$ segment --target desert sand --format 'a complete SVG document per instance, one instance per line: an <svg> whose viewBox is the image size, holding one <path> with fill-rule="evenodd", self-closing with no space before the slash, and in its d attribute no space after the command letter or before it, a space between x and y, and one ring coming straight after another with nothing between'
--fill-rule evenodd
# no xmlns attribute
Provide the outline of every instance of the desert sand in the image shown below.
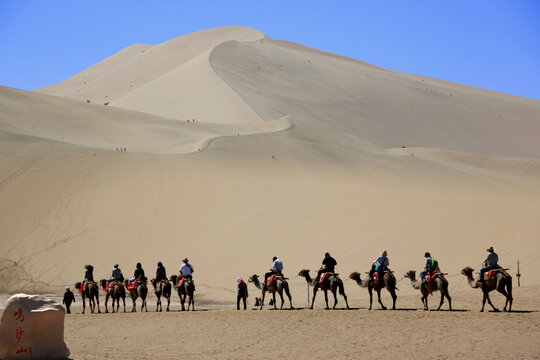
<svg viewBox="0 0 540 360"><path fill-rule="evenodd" d="M172 276L186 256L194 265L199 313L88 315L75 314L66 320L66 340L75 358L99 358L118 346L128 349L146 339L138 358L153 357L161 346L154 328L165 329L163 348L177 356L188 350L173 337L183 325L196 329L197 339L188 352L204 358L268 358L277 353L289 357L356 357L361 353L416 357L425 353L445 357L479 357L488 347L498 354L534 359L540 352L534 338L540 328L538 316L540 225L540 101L396 71L289 42L271 39L258 31L242 27L222 27L188 35L157 45L134 45L63 82L30 92L0 86L0 293L32 292L61 294L63 287L82 280L85 264L94 264L96 279L108 278L116 262L129 278L139 261L151 277L160 260ZM352 305L361 309L349 311L248 312L239 314L232 310L236 278L267 272L273 255L281 258L290 279L294 305L306 307L306 283L295 275L304 267L316 271L328 250L337 260L342 279L354 271L365 272L381 250L388 250L391 267L399 280L398 307L417 311L382 312L365 310L368 293L349 280L344 284ZM476 313L482 304L480 290L470 288L459 270L468 265L478 270L489 246L493 246L514 279L514 309L526 312L513 314ZM448 275L455 308L466 312L423 313L418 294L401 277L408 269L422 270L424 251L430 251ZM433 347L429 328L435 321L445 326L436 330L441 347ZM517 288L516 261L520 260L521 287ZM491 329L506 337L481 334L481 329ZM502 295L491 295L500 307ZM250 285L251 301L257 291ZM316 307L323 307L320 295Z"/></svg>

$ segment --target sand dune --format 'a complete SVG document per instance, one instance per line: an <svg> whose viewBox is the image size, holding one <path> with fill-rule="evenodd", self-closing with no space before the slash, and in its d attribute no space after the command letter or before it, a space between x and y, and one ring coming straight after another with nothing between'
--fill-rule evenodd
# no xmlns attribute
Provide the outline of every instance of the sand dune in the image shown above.
<svg viewBox="0 0 540 360"><path fill-rule="evenodd" d="M170 274L177 271L181 258L188 256L195 265L198 301L230 304L236 277L265 272L273 255L283 258L295 300L305 297L305 283L295 275L302 268L317 269L326 250L336 257L340 274L366 270L382 248L388 250L396 274L423 267L423 253L430 250L450 275L452 290L472 291L458 271L467 264L478 268L488 246L495 246L503 264L515 274L515 260L521 259L524 288L540 285L534 275L538 270L540 198L540 102L439 80L395 72L352 59L269 38L255 30L235 27L206 30L157 45L134 45L70 79L32 93L0 87L0 198L1 238L0 292L29 291L56 291L81 279L86 262L96 266L96 278L109 278L112 265L117 262L128 276L139 260L151 276L157 261L163 261ZM116 147L127 147L127 152L117 152Z"/></svg>

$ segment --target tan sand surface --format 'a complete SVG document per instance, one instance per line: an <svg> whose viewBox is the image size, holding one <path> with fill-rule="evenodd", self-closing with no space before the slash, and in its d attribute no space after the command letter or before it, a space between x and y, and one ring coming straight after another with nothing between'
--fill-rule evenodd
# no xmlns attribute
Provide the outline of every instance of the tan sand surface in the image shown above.
<svg viewBox="0 0 540 360"><path fill-rule="evenodd" d="M85 264L95 265L95 279L109 278L114 263L118 263L128 278L139 261L151 278L158 260L164 263L169 275L176 273L183 257L189 257L195 269L198 305L228 306L235 295L235 278L266 272L274 255L283 260L295 304L305 304L306 283L295 275L304 267L316 272L327 250L337 259L342 278L354 271L365 272L381 250L388 250L391 267L399 278L409 269L422 270L424 251L430 251L449 275L451 293L460 294L455 307L478 311L481 294L470 288L459 270L468 265L478 270L489 246L494 246L504 267L514 276L515 309L537 310L540 230L540 101L509 95L435 79L383 69L367 63L267 37L254 29L230 26L191 34L157 45L134 45L65 81L30 93L0 86L0 293L39 292L60 294L64 286L82 280ZM389 315L378 312L270 312L242 314L221 310L185 315L189 325L220 323L215 329L200 331L197 352L207 343L209 333L232 326L244 337L214 340L221 346L230 346L229 357L240 346L240 357L268 357L297 345L295 356L328 357L332 350L324 350L317 341L322 334L336 332L346 337L330 338L344 348L340 355L354 356L362 344L373 342L385 350L389 343L406 347L406 342L395 337L423 330L411 344L445 357L446 351L477 353L492 343L501 355L510 346L514 352L530 358L539 353L526 331L539 331L537 313L502 314L397 312ZM81 329L88 320L92 329L126 329L127 348L135 348L140 335L131 315L68 318L67 329ZM307 346L293 336L265 343L263 320L278 330L281 320L298 335L300 321L316 325L304 337ZM86 344L97 354L118 345L68 331L77 356L92 356ZM434 348L428 338L431 316L438 317L451 335L443 340L446 347ZM348 280L345 285L352 303L365 307L367 292ZM399 297L414 299L397 306L420 308L415 291L402 279ZM495 331L511 333L508 339L477 335L481 328L496 328L494 319L508 319ZM174 352L173 330L183 313L167 316L167 349ZM388 323L389 334L380 340L366 329ZM141 351L149 355L159 342L150 326L145 336L154 336ZM162 314L142 315L151 326L158 326ZM328 316L337 319L330 331L322 330ZM517 259L521 267L521 288L516 288Z"/></svg>
<svg viewBox="0 0 540 360"><path fill-rule="evenodd" d="M72 308L74 313L65 317L65 338L73 359L98 359L120 356L136 359L172 359L182 357L198 359L271 359L280 358L319 359L334 358L339 359L373 357L416 359L428 358L467 359L503 358L536 359L540 353L540 345L537 340L540 333L540 310L536 299L540 290L536 287L528 290L516 290L517 305L514 313L478 313L479 294L472 296L473 290L452 293L456 311L419 311L419 297L409 295L399 298L400 311L367 311L365 301L353 300L349 311L337 310L325 311L319 306L313 311L305 308L305 301L297 304L299 309L290 311L256 310L250 307L246 312L201 304L197 312L181 312L176 298L171 312L154 313L155 298L151 297L149 313L81 314L79 306ZM501 297L494 297L495 304L501 305Z"/></svg>

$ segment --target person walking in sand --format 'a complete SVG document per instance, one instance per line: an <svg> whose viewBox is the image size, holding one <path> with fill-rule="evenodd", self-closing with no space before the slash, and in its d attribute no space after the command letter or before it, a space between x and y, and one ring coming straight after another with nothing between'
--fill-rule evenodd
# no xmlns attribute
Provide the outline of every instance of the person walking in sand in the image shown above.
<svg viewBox="0 0 540 360"><path fill-rule="evenodd" d="M73 302L75 302L75 297L69 286L66 286L64 295L63 300L63 304L65 304L67 314L71 314L70 307Z"/></svg>
<svg viewBox="0 0 540 360"><path fill-rule="evenodd" d="M241 277L240 276L237 280L237 310L240 310L240 300L243 300L243 309L246 310L247 306L248 289L247 285Z"/></svg>

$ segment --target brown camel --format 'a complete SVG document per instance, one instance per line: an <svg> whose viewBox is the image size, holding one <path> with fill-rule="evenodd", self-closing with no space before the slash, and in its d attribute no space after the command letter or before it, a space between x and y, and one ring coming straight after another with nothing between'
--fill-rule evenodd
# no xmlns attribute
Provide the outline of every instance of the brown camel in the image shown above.
<svg viewBox="0 0 540 360"><path fill-rule="evenodd" d="M262 286L259 281L258 275L252 275L248 280L248 282L252 282L257 288L262 290L262 296L260 308L261 309L263 308L266 291L273 295L273 300L274 310L277 310L276 299L276 293L280 295L281 302L280 311L283 307L284 303L283 291L285 291L290 303L290 309L294 309L292 302L292 297L290 293L288 283L284 277L278 277L273 284L269 284Z"/></svg>
<svg viewBox="0 0 540 360"><path fill-rule="evenodd" d="M171 284L167 279L161 279L158 284L158 280L154 278L151 282L154 288L154 292L157 297L156 312L157 312L159 308L160 313L162 310L162 306L161 297L167 298L167 306L166 311L169 311L170 304L171 290Z"/></svg>
<svg viewBox="0 0 540 360"><path fill-rule="evenodd" d="M423 283L415 279L416 270L409 270L404 276L405 278L409 278L414 289L420 289L422 295L421 299L424 306L424 310L427 311L428 309L428 295L431 295L433 292L440 291L441 295L440 303L437 309L439 311L444 302L444 297L446 297L448 301L449 305L449 310L452 310L451 305L451 298L448 291L448 281L444 278L443 274L439 274L435 279Z"/></svg>
<svg viewBox="0 0 540 360"><path fill-rule="evenodd" d="M380 294L382 289L385 288L389 291L393 299L393 303L392 310L396 310L396 306L395 306L397 298L396 291L397 290L395 277L391 271L388 270L384 272L383 281L374 282L373 280L361 280L360 273L356 272L351 273L349 277L357 282L360 287L367 288L370 296L370 303L369 310L372 310L373 290L377 292L378 297L378 301L384 311L388 309L382 303Z"/></svg>
<svg viewBox="0 0 540 360"><path fill-rule="evenodd" d="M100 313L99 300L99 288L98 284L93 281L87 283L85 291L80 291L82 283L78 281L75 285L75 288L78 289L81 294L83 306L82 314L84 314L86 305L85 303L85 299L88 299L89 305L92 313L94 313L95 308L97 303L98 313Z"/></svg>
<svg viewBox="0 0 540 360"><path fill-rule="evenodd" d="M497 274L484 282L480 282L474 279L472 274L474 270L470 267L466 267L460 272L467 277L469 284L472 288L481 288L483 292L483 299L481 312L483 312L486 301L486 299L496 313L499 311L492 303L489 297L489 292L496 290L506 297L505 305L503 311L511 311L513 299L512 294L512 278L505 270L507 269L498 269ZM509 304L508 310L506 309Z"/></svg>
<svg viewBox="0 0 540 360"><path fill-rule="evenodd" d="M128 280L123 281L126 289L127 289L131 297L133 304L132 312L136 312L136 300L140 297L142 302L141 307L141 313L145 309L147 311L147 304L146 299L148 292L147 281L144 276L144 280L140 280L138 284L131 290L129 290L129 284Z"/></svg>
<svg viewBox="0 0 540 360"><path fill-rule="evenodd" d="M112 299L112 312L115 313L115 302L116 304L116 313L120 312L119 311L120 301L121 298L123 300L123 304L124 312L126 312L125 301L126 293L125 288L123 283L119 281L113 281L109 283L108 289L106 292L105 290L107 287L107 280L103 279L99 281L102 288L105 292L105 301L106 313L108 313L108 308L107 303L110 296Z"/></svg>
<svg viewBox="0 0 540 360"><path fill-rule="evenodd" d="M313 292L312 301L310 309L313 309L315 299L317 292L319 289L323 290L325 295L326 309L329 309L328 300L328 290L330 290L334 297L334 302L333 309L335 309L338 302L336 293L338 289L340 294L344 297L346 304L347 310L349 307L347 297L344 290L344 286L343 281L339 278L338 274L332 273L320 284L319 278L313 279L311 277L308 269L302 269L298 275L304 277L309 285L314 285Z"/></svg>
<svg viewBox="0 0 540 360"><path fill-rule="evenodd" d="M192 279L188 277L182 286L177 286L178 279L178 275L173 275L169 278L173 283L174 287L177 289L181 304L181 310L185 312L185 302L187 297L189 297L187 310L189 311L190 306L192 307L192 311L194 311L194 296L195 286Z"/></svg>

